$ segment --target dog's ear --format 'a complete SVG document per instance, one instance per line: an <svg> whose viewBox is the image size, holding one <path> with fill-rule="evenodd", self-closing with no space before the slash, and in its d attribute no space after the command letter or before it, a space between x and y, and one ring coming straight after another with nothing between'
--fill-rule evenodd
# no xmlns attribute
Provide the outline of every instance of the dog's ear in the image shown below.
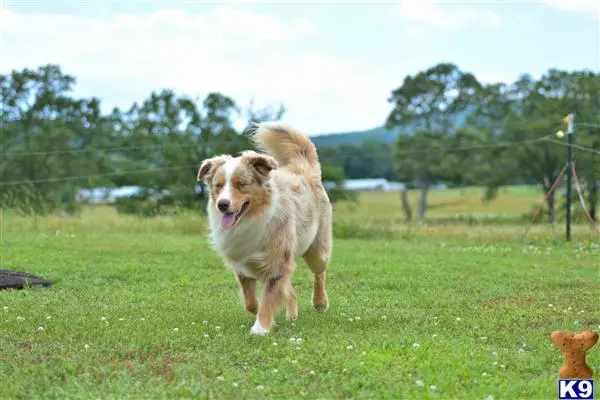
<svg viewBox="0 0 600 400"><path fill-rule="evenodd" d="M259 175L266 178L272 170L276 169L280 166L275 158L266 154L262 154L252 151L246 151L241 154L243 159L258 172Z"/></svg>
<svg viewBox="0 0 600 400"><path fill-rule="evenodd" d="M219 155L221 156L216 156L212 158L204 160L198 170L197 177L197 181L201 181L208 182L218 167L224 164L233 157L226 155Z"/></svg>

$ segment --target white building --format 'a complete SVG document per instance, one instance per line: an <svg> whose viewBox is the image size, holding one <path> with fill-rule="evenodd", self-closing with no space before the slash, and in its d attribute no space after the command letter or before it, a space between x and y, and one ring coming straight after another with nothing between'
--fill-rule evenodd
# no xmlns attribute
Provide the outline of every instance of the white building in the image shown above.
<svg viewBox="0 0 600 400"><path fill-rule="evenodd" d="M343 186L345 190L354 191L404 191L406 188L405 184L400 182L391 182L383 178L376 178L372 179L351 179L345 180ZM334 183L327 181L324 184L327 189L330 189L334 187Z"/></svg>

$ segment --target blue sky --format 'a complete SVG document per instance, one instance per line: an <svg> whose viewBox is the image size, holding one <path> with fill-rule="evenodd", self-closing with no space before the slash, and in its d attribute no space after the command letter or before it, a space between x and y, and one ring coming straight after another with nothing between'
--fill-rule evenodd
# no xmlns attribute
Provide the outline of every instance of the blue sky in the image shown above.
<svg viewBox="0 0 600 400"><path fill-rule="evenodd" d="M210 91L219 91L232 97L243 107L252 99L260 105L283 102L289 110L284 119L310 134L366 129L381 125L390 111L387 101L390 91L400 85L404 77L441 62L452 62L486 82L515 80L522 72L538 76L550 68L600 70L600 0L472 1L334 2L253 2L142 1L114 2L6 0L0 15L3 36L0 69L3 74L13 69L32 68L49 62L60 64L65 72L78 77L76 95L100 97L106 110L116 106L127 108L134 101L141 101L153 90L169 88L186 95L203 97Z"/></svg>

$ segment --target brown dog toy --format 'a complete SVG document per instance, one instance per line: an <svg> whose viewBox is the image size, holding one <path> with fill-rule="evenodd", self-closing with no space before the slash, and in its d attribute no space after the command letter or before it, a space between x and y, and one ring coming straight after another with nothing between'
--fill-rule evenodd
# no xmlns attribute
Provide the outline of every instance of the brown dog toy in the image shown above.
<svg viewBox="0 0 600 400"><path fill-rule="evenodd" d="M598 333L591 331L586 331L578 333L569 332L562 330L556 330L551 333L551 341L564 353L565 361L559 371L560 378L581 379L590 379L593 375L593 371L587 364L585 359L587 351L597 343L599 337Z"/></svg>

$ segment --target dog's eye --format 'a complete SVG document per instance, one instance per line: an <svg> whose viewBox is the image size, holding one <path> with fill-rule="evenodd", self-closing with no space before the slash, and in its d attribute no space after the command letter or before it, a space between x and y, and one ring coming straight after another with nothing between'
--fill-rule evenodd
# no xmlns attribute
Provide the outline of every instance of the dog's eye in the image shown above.
<svg viewBox="0 0 600 400"><path fill-rule="evenodd" d="M221 190L222 189L224 185L222 184L216 184L215 186L217 190Z"/></svg>
<svg viewBox="0 0 600 400"><path fill-rule="evenodd" d="M237 189L240 190L244 189L245 188L247 184L245 183L244 183L241 182L237 184Z"/></svg>

